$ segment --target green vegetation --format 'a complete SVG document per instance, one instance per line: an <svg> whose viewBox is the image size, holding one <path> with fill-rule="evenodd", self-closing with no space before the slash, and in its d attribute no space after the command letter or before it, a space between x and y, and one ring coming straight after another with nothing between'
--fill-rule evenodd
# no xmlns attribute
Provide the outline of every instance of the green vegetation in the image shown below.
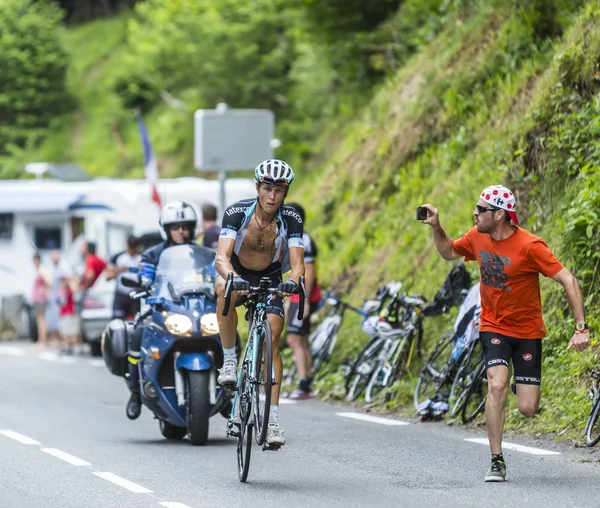
<svg viewBox="0 0 600 508"><path fill-rule="evenodd" d="M268 0L146 0L137 3L133 12L67 29L63 42L70 55L67 85L78 106L53 121L27 150L28 160L75 160L96 175L140 176L142 156L131 109L140 108L145 114L163 176L192 174L192 112L224 100L234 107L267 107L276 111L282 147L277 155L290 161L300 177L291 197L306 204L309 229L320 246L320 278L358 305L386 280L402 280L407 289L432 297L452 266L436 254L429 229L413 219L416 205L433 202L449 235L456 238L472 225L471 211L482 187L503 182L516 193L521 224L545 238L561 260L581 280L590 327L600 327L600 221L600 150L596 143L600 129L600 7L592 0L397 0L328 2ZM587 373L597 358L597 350L579 355L565 349L573 327L564 291L553 281L542 282L548 336L544 343L544 383L540 416L529 421L517 414L512 397L507 428L547 433L562 439L579 439L589 408L586 393ZM356 317L348 313L333 362L319 386L325 396L338 397L344 384L339 365L366 341ZM452 315L426 321L428 346L451 326ZM408 409L414 378L402 382L388 410ZM0 175L7 177L24 158L0 159Z"/></svg>
<svg viewBox="0 0 600 508"><path fill-rule="evenodd" d="M23 159L28 151L38 143L53 126L57 117L69 110L72 105L66 87L67 56L61 44L60 10L50 5L42 4L31 5L26 0L15 0L6 4L0 3L1 12L0 21L0 68L2 72L0 83L0 165L4 166L3 175L12 175L16 173L15 159Z"/></svg>

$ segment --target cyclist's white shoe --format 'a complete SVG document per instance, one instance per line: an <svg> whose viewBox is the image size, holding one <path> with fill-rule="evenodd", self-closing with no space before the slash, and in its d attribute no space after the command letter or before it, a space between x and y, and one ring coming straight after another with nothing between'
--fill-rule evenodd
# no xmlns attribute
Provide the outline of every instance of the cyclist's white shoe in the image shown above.
<svg viewBox="0 0 600 508"><path fill-rule="evenodd" d="M220 371L217 381L221 386L226 387L234 388L237 382L237 367L236 362L232 361L226 361Z"/></svg>
<svg viewBox="0 0 600 508"><path fill-rule="evenodd" d="M267 429L266 444L275 447L279 447L285 445L286 439L283 435L284 431L280 429L278 422L270 422Z"/></svg>

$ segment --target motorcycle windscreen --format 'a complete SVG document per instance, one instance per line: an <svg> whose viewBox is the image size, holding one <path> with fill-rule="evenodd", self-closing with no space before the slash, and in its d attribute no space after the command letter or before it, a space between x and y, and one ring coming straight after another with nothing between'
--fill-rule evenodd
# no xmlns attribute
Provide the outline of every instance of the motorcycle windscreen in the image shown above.
<svg viewBox="0 0 600 508"><path fill-rule="evenodd" d="M155 282L153 286L153 296L161 296L168 300L179 301L184 295L203 295L211 299L216 298L214 283L217 273L214 267L215 251L193 244L185 244L167 248L161 254L157 268Z"/></svg>

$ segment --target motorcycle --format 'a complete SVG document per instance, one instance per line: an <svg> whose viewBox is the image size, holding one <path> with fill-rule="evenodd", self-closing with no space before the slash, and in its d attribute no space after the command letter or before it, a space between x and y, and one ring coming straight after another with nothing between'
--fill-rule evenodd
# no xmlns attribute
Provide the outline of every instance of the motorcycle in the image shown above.
<svg viewBox="0 0 600 508"><path fill-rule="evenodd" d="M142 289L137 274L123 274L123 285L139 290L131 297L144 298L149 309L137 317L136 326L144 326L139 363L141 402L158 418L161 434L168 439L183 439L187 434L192 445L203 445L208 441L209 418L219 413L227 419L231 406L231 398L217 383L217 369L223 365L223 355L216 315L216 294L214 288L216 272L213 266L215 252L198 245L180 245L167 248L162 254L157 265L155 281L150 290ZM102 352L108 369L117 376L128 377L127 356L127 338L136 324L121 320L112 320L102 337Z"/></svg>

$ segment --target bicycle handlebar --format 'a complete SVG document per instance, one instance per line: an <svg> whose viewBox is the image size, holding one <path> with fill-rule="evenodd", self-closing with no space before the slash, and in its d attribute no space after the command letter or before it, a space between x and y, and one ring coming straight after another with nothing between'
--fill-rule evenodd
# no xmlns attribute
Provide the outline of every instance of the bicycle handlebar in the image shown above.
<svg viewBox="0 0 600 508"><path fill-rule="evenodd" d="M298 320L302 320L304 316L304 312L306 296L305 280L304 276L300 276L298 286L298 290L294 293L300 295L299 301ZM229 272L227 276L224 297L224 306L222 315L227 315L229 311L231 300L231 293L233 290L233 273ZM272 288L261 286L251 287L248 290L252 297L256 295L279 294L278 288Z"/></svg>
<svg viewBox="0 0 600 508"><path fill-rule="evenodd" d="M324 299L325 303L329 303L333 305L340 305L347 309L352 311L364 317L369 315L360 309L349 304L345 302L338 297L326 291ZM335 303L328 302L332 299Z"/></svg>

